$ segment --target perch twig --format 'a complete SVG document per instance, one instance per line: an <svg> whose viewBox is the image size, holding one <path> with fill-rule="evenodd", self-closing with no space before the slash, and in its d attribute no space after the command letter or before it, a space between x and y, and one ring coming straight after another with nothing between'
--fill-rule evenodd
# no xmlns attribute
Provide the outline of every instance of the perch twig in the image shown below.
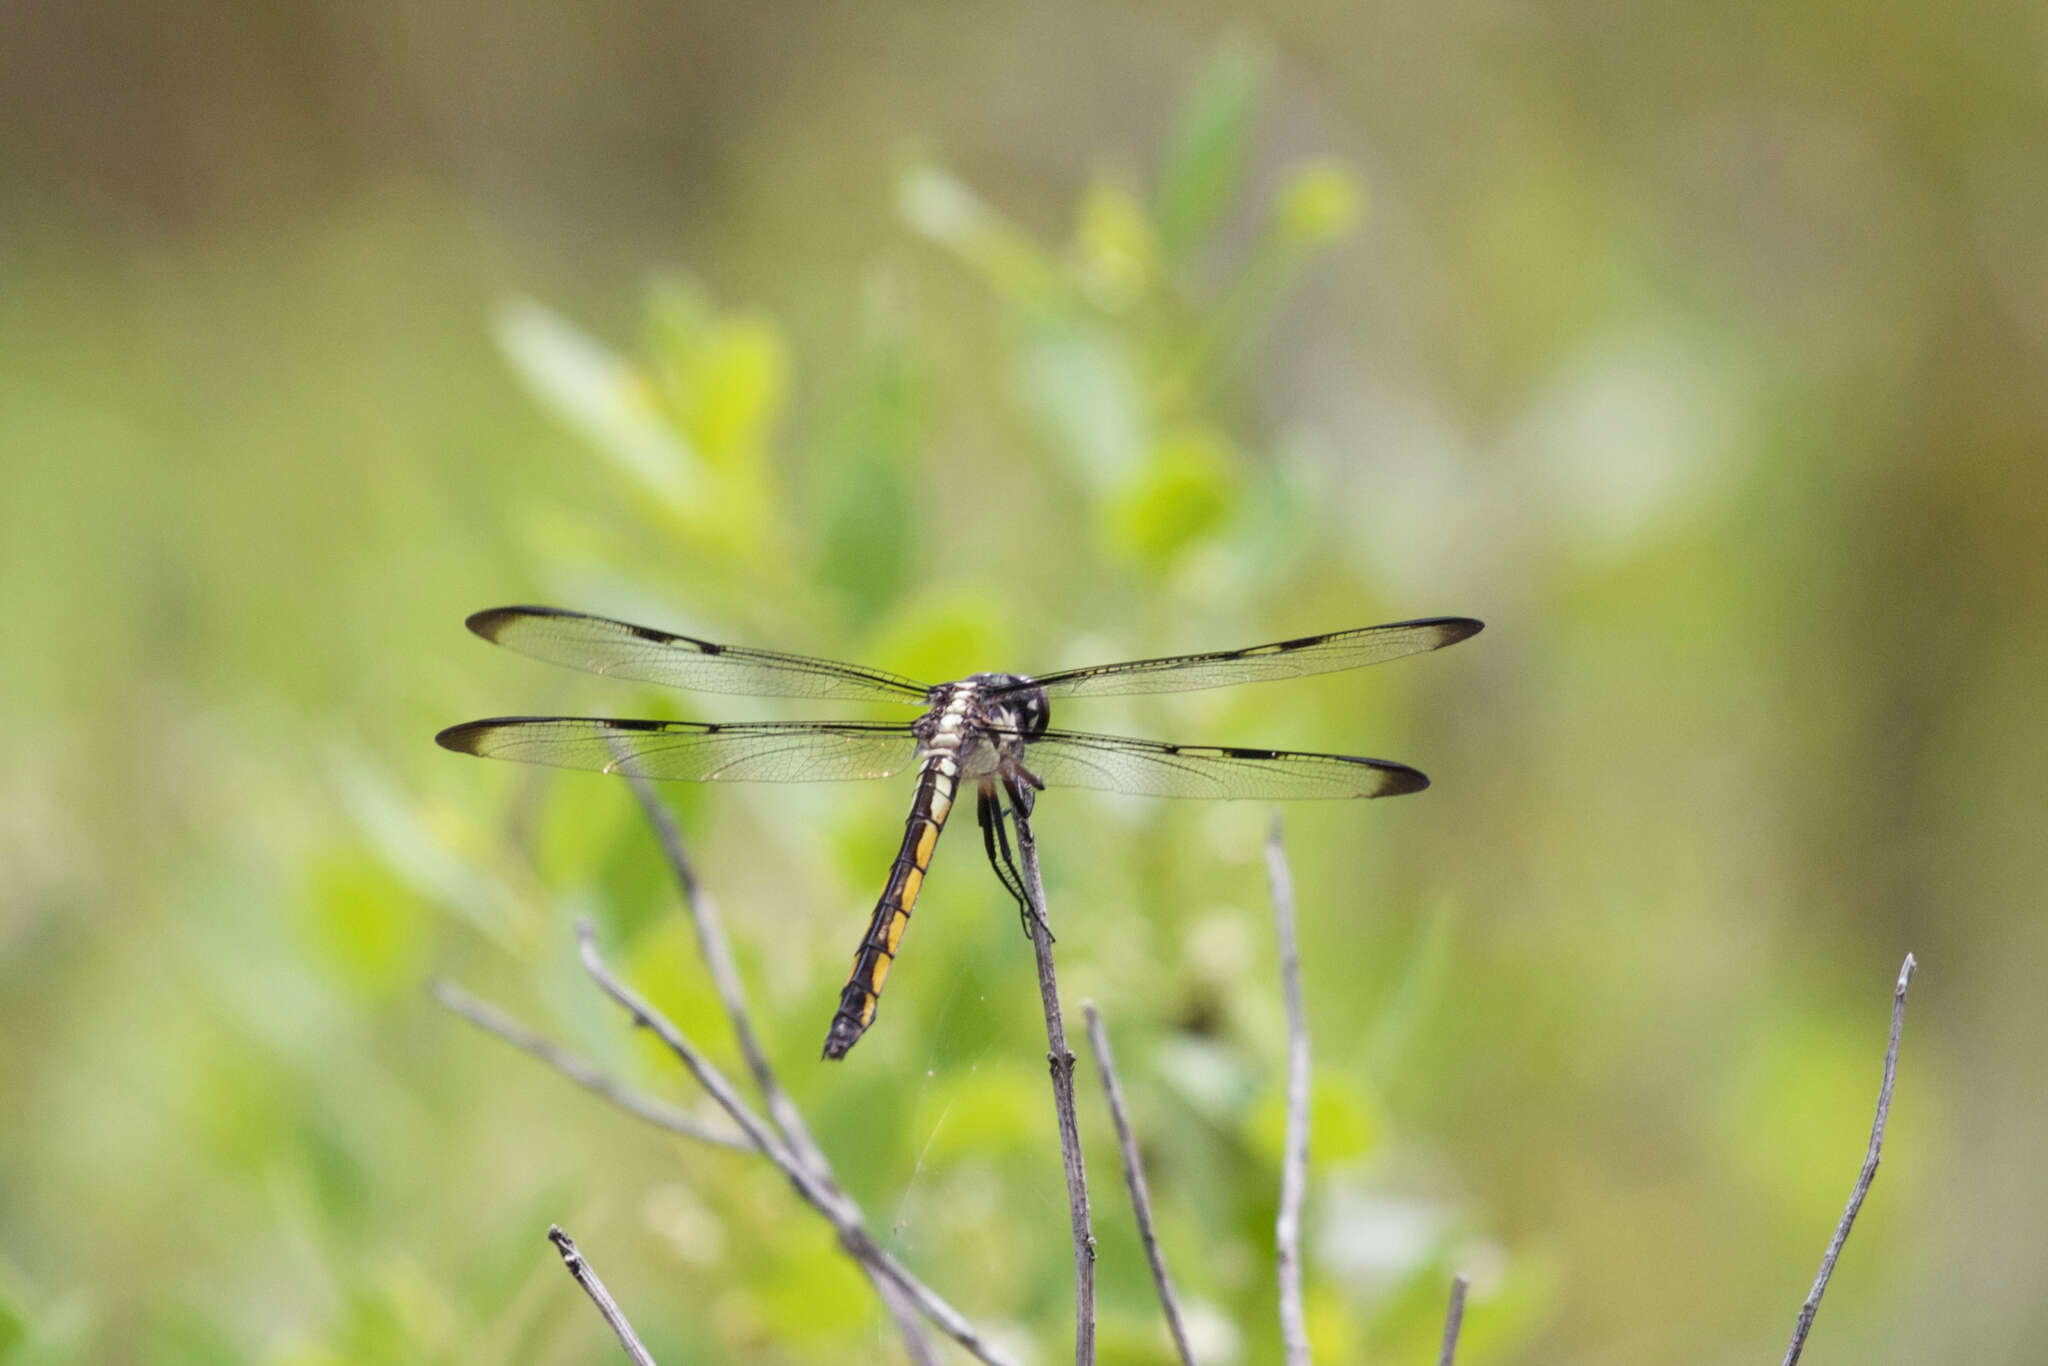
<svg viewBox="0 0 2048 1366"><path fill-rule="evenodd" d="M1841 1251L1876 1174L1893 1092L1908 986L1917 964L1913 954L1907 953L1897 978L1893 997L1889 1041L1884 1057L1881 1085L1867 1152L1843 1215L1827 1248L1815 1280L1801 1307L1782 1366L1796 1365Z"/></svg>
<svg viewBox="0 0 2048 1366"><path fill-rule="evenodd" d="M1024 804L1013 804L1012 816L1018 839L1018 852L1030 909L1029 920L1048 1039L1048 1058L1070 1210L1070 1222L1074 1246L1077 1366L1092 1366L1095 1353L1095 1249L1083 1157L1079 1138L1073 1079L1075 1056L1067 1044L1060 1006L1040 867L1029 816Z"/></svg>

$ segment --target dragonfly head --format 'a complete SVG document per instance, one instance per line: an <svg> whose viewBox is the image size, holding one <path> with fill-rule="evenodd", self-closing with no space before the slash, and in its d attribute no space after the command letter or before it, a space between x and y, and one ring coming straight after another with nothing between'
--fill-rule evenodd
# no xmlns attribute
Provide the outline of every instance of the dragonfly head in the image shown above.
<svg viewBox="0 0 2048 1366"><path fill-rule="evenodd" d="M1050 719L1049 701L1044 691L1027 676L1001 673L980 673L972 676L968 681L984 691L986 715L992 724L1020 735L1027 740L1038 738L1044 734Z"/></svg>

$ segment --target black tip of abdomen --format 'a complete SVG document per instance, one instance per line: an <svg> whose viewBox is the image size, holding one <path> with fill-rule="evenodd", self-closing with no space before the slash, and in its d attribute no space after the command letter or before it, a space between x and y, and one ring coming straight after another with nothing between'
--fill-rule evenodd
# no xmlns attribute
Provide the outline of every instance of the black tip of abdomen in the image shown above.
<svg viewBox="0 0 2048 1366"><path fill-rule="evenodd" d="M865 1031L857 1018L842 1012L834 1017L825 1042L822 1057L827 1060L837 1060L843 1058Z"/></svg>

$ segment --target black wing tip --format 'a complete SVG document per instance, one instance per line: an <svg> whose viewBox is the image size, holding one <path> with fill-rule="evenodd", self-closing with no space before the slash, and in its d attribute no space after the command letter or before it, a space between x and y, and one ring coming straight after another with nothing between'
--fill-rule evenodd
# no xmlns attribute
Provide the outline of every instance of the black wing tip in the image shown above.
<svg viewBox="0 0 2048 1366"><path fill-rule="evenodd" d="M1371 795L1377 797L1405 795L1426 790L1431 784L1427 775L1409 766L1392 762L1375 760L1370 762L1374 768L1386 775L1387 785Z"/></svg>
<svg viewBox="0 0 2048 1366"><path fill-rule="evenodd" d="M1474 636L1484 629L1485 623L1481 620L1465 617L1443 617L1426 619L1424 624L1435 626L1443 632L1444 638L1435 648L1443 648Z"/></svg>
<svg viewBox="0 0 2048 1366"><path fill-rule="evenodd" d="M505 628L522 618L571 616L579 614L557 608L534 605L513 605L480 610L469 615L465 620L466 627L481 638L498 643Z"/></svg>
<svg viewBox="0 0 2048 1366"><path fill-rule="evenodd" d="M446 750L482 757L481 751L476 747L479 739L492 722L467 722L445 728L434 736L435 743Z"/></svg>
<svg viewBox="0 0 2048 1366"><path fill-rule="evenodd" d="M566 721L583 721L590 718L572 718L555 716L519 715L484 718L447 727L434 736L436 744L445 749L478 757L492 757L480 746L486 737L505 728ZM606 719L600 724L621 729L660 728L669 724L659 722L617 721Z"/></svg>

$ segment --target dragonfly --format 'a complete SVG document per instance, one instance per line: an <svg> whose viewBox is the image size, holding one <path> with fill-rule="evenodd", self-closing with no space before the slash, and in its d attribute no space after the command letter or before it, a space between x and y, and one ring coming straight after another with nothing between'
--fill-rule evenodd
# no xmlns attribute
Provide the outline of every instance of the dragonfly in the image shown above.
<svg viewBox="0 0 2048 1366"><path fill-rule="evenodd" d="M660 780L707 782L883 779L915 769L916 783L902 841L858 949L824 1044L824 1058L840 1060L871 1025L942 831L961 791L973 788L986 857L1030 929L1036 913L1013 856L1005 821L1028 816L1038 790L1076 788L1159 797L1279 800L1379 798L1421 791L1429 779L1409 765L1359 756L1240 747L1190 745L1050 728L1053 701L1200 690L1348 670L1442 648L1477 634L1483 623L1463 616L1416 619L1236 649L1132 661L1036 675L985 672L933 686L890 672L782 652L727 645L567 609L514 605L474 613L465 624L477 636L522 654L595 674L713 694L910 705L924 710L909 723L813 720L716 723L564 716L506 716L466 722L439 732L439 746L475 756Z"/></svg>

